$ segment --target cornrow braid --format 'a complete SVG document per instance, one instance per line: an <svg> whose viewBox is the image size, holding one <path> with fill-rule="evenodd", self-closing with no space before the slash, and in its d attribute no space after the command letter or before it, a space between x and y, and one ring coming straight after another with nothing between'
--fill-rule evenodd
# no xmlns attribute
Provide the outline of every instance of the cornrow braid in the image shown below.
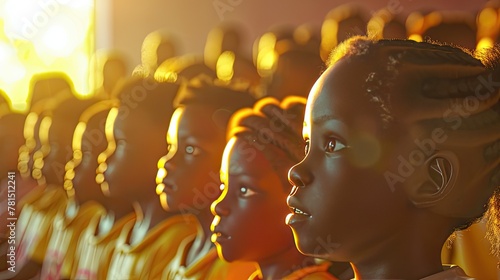
<svg viewBox="0 0 500 280"><path fill-rule="evenodd" d="M288 187L286 174L291 166L301 160L304 154L303 151L304 146L301 134L306 98L294 96L289 96L280 103L277 99L270 97L264 98L258 101L252 109L248 108L238 111L230 121L228 133L228 139L235 137L240 137L246 140L257 149L263 152L266 157L271 163L278 173L282 174L283 185Z"/></svg>
<svg viewBox="0 0 500 280"><path fill-rule="evenodd" d="M480 162L480 166L469 166L478 172L470 172L466 175L461 175L459 184L472 191L480 189L485 198L490 197L489 203L482 213L466 213L475 217L484 215L485 210L489 221L490 237L499 245L500 237L500 65L500 46L472 54L466 50L433 42L417 42L409 40L371 40L365 37L354 37L340 45L330 56L330 65L341 59L358 60L371 65L373 72L369 73L364 86L367 98L379 109L381 122L384 128L389 129L393 126L406 127L418 134L425 134L436 129L442 129L447 138L443 143L435 143L437 150L463 151L468 156L460 159L462 166L468 166L469 162ZM471 222L471 218L464 218L464 227ZM500 254L500 245L493 248L496 254ZM483 201L477 201L479 206L489 202Z"/></svg>

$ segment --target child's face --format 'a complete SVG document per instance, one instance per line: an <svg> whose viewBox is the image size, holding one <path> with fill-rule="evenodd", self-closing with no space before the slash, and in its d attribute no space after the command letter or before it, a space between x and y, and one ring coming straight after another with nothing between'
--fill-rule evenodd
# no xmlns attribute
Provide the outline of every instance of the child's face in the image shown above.
<svg viewBox="0 0 500 280"><path fill-rule="evenodd" d="M165 151L166 145L164 138L167 128L168 123L162 124L153 121L145 115L146 113L137 112L133 114L122 114L121 108L113 126L113 135L116 145L116 149L106 160L107 168L104 174L105 181L109 184L109 192L111 197L118 197L126 199L126 201L131 202L141 199L146 199L154 195L155 178L157 161Z"/></svg>
<svg viewBox="0 0 500 280"><path fill-rule="evenodd" d="M376 106L370 102L363 86L365 80L372 71L372 66L343 59L324 73L314 86L309 97L306 109L303 135L307 143L305 158L291 169L289 177L295 186L287 201L293 213L287 217L287 222L293 230L297 246L301 252L310 255L323 256L333 260L356 260L356 252L367 251L398 231L401 226L409 223L409 205L401 189L391 189L384 176L387 166L380 163L390 156L384 154L381 129ZM395 139L393 144L396 148L399 144Z"/></svg>
<svg viewBox="0 0 500 280"><path fill-rule="evenodd" d="M12 114L4 116L0 124L0 154L2 155L2 159L0 162L0 178L7 176L7 172L14 171L17 165L18 159L18 151L20 146L24 144L24 138L22 133L22 129L24 118L21 114L17 115Z"/></svg>
<svg viewBox="0 0 500 280"><path fill-rule="evenodd" d="M188 213L196 215L202 210L208 209L213 200L220 195L220 180L219 175L221 159L225 143L225 128L218 127L214 121L214 110L208 106L192 104L176 109L172 117L167 135L168 149L168 154L160 160L159 166L160 170L157 180L161 181L157 188L157 193L164 209L168 211L179 211L184 214Z"/></svg>
<svg viewBox="0 0 500 280"><path fill-rule="evenodd" d="M95 180L95 171L98 166L97 158L100 153L106 149L107 143L104 131L104 125L108 110L98 113L90 119L88 123L81 139L81 157L80 162L74 169L74 178L72 180L76 195L81 203L92 200L102 201L103 196L100 190L99 186Z"/></svg>
<svg viewBox="0 0 500 280"><path fill-rule="evenodd" d="M42 172L44 175L48 183L61 185L62 187L64 176L64 170L65 163L71 159L72 151L71 142L72 144L72 133L75 127L71 127L62 120L53 119L49 129L48 138L45 144L50 146L50 151L47 156L43 159L44 163ZM45 130L42 123L40 130Z"/></svg>
<svg viewBox="0 0 500 280"><path fill-rule="evenodd" d="M232 137L228 143L224 153L221 170L221 176L224 188L221 195L212 205L212 211L215 217L211 227L213 233L212 240L216 244L220 256L229 261L253 261L258 262L278 255L294 246L292 234L284 222L285 217L289 210L286 204L286 197L288 193L284 188L280 179L273 167L263 153L240 138Z"/></svg>

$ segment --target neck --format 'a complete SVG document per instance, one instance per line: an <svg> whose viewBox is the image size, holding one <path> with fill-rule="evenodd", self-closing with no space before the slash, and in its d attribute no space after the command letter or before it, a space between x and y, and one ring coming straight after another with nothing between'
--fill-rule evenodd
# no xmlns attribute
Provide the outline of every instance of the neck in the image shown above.
<svg viewBox="0 0 500 280"><path fill-rule="evenodd" d="M113 215L115 220L115 221L120 219L133 212L134 210L131 204L125 202L120 200L120 199L109 197L105 200L104 206L106 209L109 215Z"/></svg>
<svg viewBox="0 0 500 280"><path fill-rule="evenodd" d="M173 214L169 212L164 211L159 202L158 198L156 196L142 201L138 201L133 203L133 207L137 217L137 222L144 222L148 223L147 230L151 229L169 217L173 216Z"/></svg>
<svg viewBox="0 0 500 280"><path fill-rule="evenodd" d="M201 230L199 230L198 234L190 248L185 261L188 266L198 259L201 256L206 254L214 245L211 241L211 235L210 226L213 219L213 215L211 213L209 208L205 208L207 209L202 209L196 217L200 225Z"/></svg>
<svg viewBox="0 0 500 280"><path fill-rule="evenodd" d="M449 220L432 214L416 214L413 219L409 223L402 225L398 231L366 250L351 262L355 275L355 279L418 279L441 272L443 270L441 262L441 250L450 233L451 224Z"/></svg>
<svg viewBox="0 0 500 280"><path fill-rule="evenodd" d="M261 272L262 279L281 279L289 275L295 271L302 269L309 266L315 265L314 258L305 256L299 253L294 245L284 251L263 260L258 261L259 268Z"/></svg>
<svg viewBox="0 0 500 280"><path fill-rule="evenodd" d="M204 209L200 210L200 212L196 217L202 229L203 235L203 240L206 242L211 242L210 238L211 238L212 233L210 229L210 227L214 217L209 208Z"/></svg>

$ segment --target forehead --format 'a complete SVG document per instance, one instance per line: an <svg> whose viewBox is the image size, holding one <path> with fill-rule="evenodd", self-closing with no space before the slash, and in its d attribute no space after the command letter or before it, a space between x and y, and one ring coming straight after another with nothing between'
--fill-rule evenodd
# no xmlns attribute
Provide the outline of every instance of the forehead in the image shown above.
<svg viewBox="0 0 500 280"><path fill-rule="evenodd" d="M179 138L191 137L198 139L225 139L225 135L227 122L222 121L221 123L216 123L220 121L217 117L217 110L211 107L197 104L190 104L177 110L180 111L178 120L172 119L172 120L177 122L172 124L176 126Z"/></svg>
<svg viewBox="0 0 500 280"><path fill-rule="evenodd" d="M311 125L312 123L324 121L330 118L334 118L350 125L354 124L378 117L377 112L376 105L370 102L365 87L366 81L370 74L374 72L375 68L371 63L362 61L358 59L342 58L324 72L318 80L311 91L307 104L306 111L306 124Z"/></svg>
<svg viewBox="0 0 500 280"><path fill-rule="evenodd" d="M229 164L226 168L229 175L238 175L243 174L258 177L263 176L269 172L273 172L274 170L265 156L264 153L255 147L251 146L247 141L240 137L232 137L228 142L226 147L228 156L227 160ZM249 153L249 149L253 149L254 153Z"/></svg>
<svg viewBox="0 0 500 280"><path fill-rule="evenodd" d="M164 127L159 127L159 122L152 121L147 115L149 113L143 110L131 111L135 109L131 109L128 113L122 113L122 109L120 109L120 112L117 117L114 124L114 132L119 135L124 134L128 137L134 136L143 137L145 136L141 134L141 131L145 131L148 133L152 133ZM165 131L168 124L164 124ZM156 126L153 129L152 126Z"/></svg>

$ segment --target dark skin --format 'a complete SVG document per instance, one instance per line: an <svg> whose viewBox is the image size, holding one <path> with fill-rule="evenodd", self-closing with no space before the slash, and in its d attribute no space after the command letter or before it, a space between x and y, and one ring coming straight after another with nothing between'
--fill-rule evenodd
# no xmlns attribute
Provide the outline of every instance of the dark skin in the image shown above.
<svg viewBox="0 0 500 280"><path fill-rule="evenodd" d="M7 175L8 171L17 171L18 151L19 147L24 143L23 131L24 123L25 116L21 114L14 114L14 113L2 117L0 124L0 154L2 154L2 160L0 164L0 170L2 178Z"/></svg>
<svg viewBox="0 0 500 280"><path fill-rule="evenodd" d="M51 148L50 152L44 160L44 165L42 171L48 184L53 184L62 185L63 178L64 164L69 159L69 155L67 151L71 151L72 129L68 129L68 125L60 120L55 120L49 130L49 141ZM5 279L28 279L36 275L41 269L42 265L30 259L28 259L25 264L20 265L16 270L15 276L9 271L4 271L0 274L0 278Z"/></svg>
<svg viewBox="0 0 500 280"><path fill-rule="evenodd" d="M107 142L106 142L104 130L104 125L107 114L110 110L105 110L94 115L88 122L84 133L81 139L81 151L82 155L81 162L74 169L75 174L72 181L75 192L74 200L79 204L82 204L89 201L96 201L103 204L105 198L100 190L99 186L95 180L95 171L98 167L97 158L100 153L105 150Z"/></svg>
<svg viewBox="0 0 500 280"><path fill-rule="evenodd" d="M21 145L24 144L24 140L22 132L25 116L18 114L12 114L3 117L2 122L1 134L2 143L0 146L2 150L1 154L3 155L1 167L2 171L2 176L6 176L8 171L12 171L17 171L17 166L18 150ZM41 265L30 260L22 269L18 270L17 279L24 279L24 277L29 277L33 276L41 269ZM7 251L8 247L6 247L4 252L3 249L0 259L2 266L2 272L0 272L0 279L8 279L15 276L15 274L7 270ZM24 181L18 173L16 172L16 182L17 184L16 189L21 188L20 182L24 184L35 183ZM30 188L35 186L26 186Z"/></svg>
<svg viewBox="0 0 500 280"><path fill-rule="evenodd" d="M270 83L267 88L267 95L272 96L280 100L290 95L294 95L307 97L309 91L319 76L323 68L323 63L319 55L320 54L310 53L303 51L290 51L283 54L278 58L276 69L272 76Z"/></svg>
<svg viewBox="0 0 500 280"><path fill-rule="evenodd" d="M233 137L229 141L226 147L221 170L223 191L221 195L212 205L212 210L215 218L212 224L212 230L214 234L212 238L216 245L220 256L229 262L238 261L244 261L257 262L262 275L262 279L281 279L299 268L314 264L314 260L299 253L294 245L293 237L289 229L282 221L288 212L288 208L284 202L288 192L288 186L284 186L278 175L269 161L261 151L254 149L255 154L251 155L247 150L243 151L241 147L252 147L243 138ZM277 151L276 157L285 156Z"/></svg>
<svg viewBox="0 0 500 280"><path fill-rule="evenodd" d="M133 231L130 243L141 241L147 231L173 214L163 211L154 191L157 162L167 148L165 141L166 125L160 122L154 121L147 117L147 112L139 111L128 115L119 114L114 124L114 136L116 143L116 151L106 160L108 167L104 174L106 180L109 184L110 198L108 205L114 211L116 220L134 210L138 216L136 224L136 228L140 226L140 229Z"/></svg>
<svg viewBox="0 0 500 280"><path fill-rule="evenodd" d="M163 208L168 211L179 211L183 214L193 214L199 222L203 231L196 239L191 247L186 260L186 265L190 264L203 253L208 251L213 245L210 239L211 235L210 227L213 217L209 205L220 195L219 184L219 176L220 164L225 143L225 129L218 127L208 116L212 116L214 109L205 105L191 104L184 107L177 108L172 117L167 136L169 151L165 158L166 177L162 178L164 186L163 192L159 195Z"/></svg>
<svg viewBox="0 0 500 280"><path fill-rule="evenodd" d="M418 194L407 189L414 179L412 175L402 187L391 190L384 176L384 171L397 166L396 155L405 155L415 147L412 141L413 137L407 130L398 127L383 134L381 125L375 121L378 115L375 104L369 102L361 85L375 65L342 59L324 73L314 86L307 104L303 134L307 144L305 158L291 169L289 177L294 187L287 201L293 213L286 218L294 233L297 247L304 254L323 257L336 261L350 261L357 279L419 279L442 271L440 255L442 246L456 224L455 220L435 213L428 208L415 207L412 202ZM414 174L421 174L429 167L424 165ZM384 143L393 143L395 149L389 150ZM375 155L367 160L366 154ZM322 244L318 243L318 238L323 240Z"/></svg>
<svg viewBox="0 0 500 280"><path fill-rule="evenodd" d="M56 119L52 121L52 124L49 131L50 152L44 159L44 163L42 172L46 179L47 184L54 184L62 186L64 175L64 164L71 159L72 147L71 149L72 133L74 130L74 126L70 128L68 124Z"/></svg>

